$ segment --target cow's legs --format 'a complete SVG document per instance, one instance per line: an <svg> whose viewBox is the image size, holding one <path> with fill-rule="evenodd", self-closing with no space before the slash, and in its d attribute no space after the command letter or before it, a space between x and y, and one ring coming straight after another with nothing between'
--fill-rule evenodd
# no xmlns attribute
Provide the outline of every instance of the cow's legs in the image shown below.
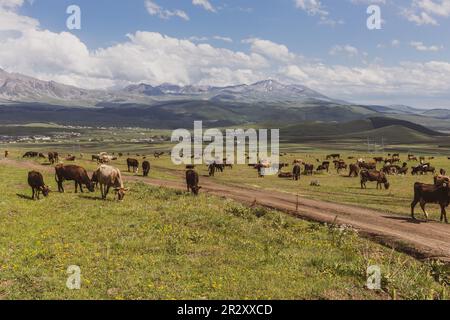
<svg viewBox="0 0 450 320"><path fill-rule="evenodd" d="M429 215L427 211L426 210L426 202L422 200L420 201L420 205L425 215L427 221L429 219Z"/></svg>
<svg viewBox="0 0 450 320"><path fill-rule="evenodd" d="M109 192L110 188L109 184L107 187L106 185L105 198L106 198Z"/></svg>
<svg viewBox="0 0 450 320"><path fill-rule="evenodd" d="M416 199L414 199L411 205L411 215L414 220L416 220L415 215L415 208L419 201Z"/></svg>
<svg viewBox="0 0 450 320"><path fill-rule="evenodd" d="M100 188L102 199L106 198L104 196L104 185L102 184L100 184Z"/></svg>
<svg viewBox="0 0 450 320"><path fill-rule="evenodd" d="M449 224L448 223L448 221L446 212L445 205L442 205L441 203L441 216L440 221L443 222L445 218L445 223Z"/></svg>
<svg viewBox="0 0 450 320"><path fill-rule="evenodd" d="M81 183L79 183L80 191L82 193L84 193L83 188Z"/></svg>
<svg viewBox="0 0 450 320"><path fill-rule="evenodd" d="M36 199L35 198L35 190L36 189L32 188L32 200Z"/></svg>

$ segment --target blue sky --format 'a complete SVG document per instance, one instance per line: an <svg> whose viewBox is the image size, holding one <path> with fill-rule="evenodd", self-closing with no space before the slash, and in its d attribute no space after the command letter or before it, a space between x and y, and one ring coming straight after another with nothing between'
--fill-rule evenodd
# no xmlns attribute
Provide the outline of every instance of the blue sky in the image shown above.
<svg viewBox="0 0 450 320"><path fill-rule="evenodd" d="M101 87L120 86L135 82L162 83L226 85L272 78L285 82L302 83L331 96L358 102L392 104L401 103L424 107L449 107L450 90L450 38L445 36L450 28L450 0L196 0L70 0L0 0L0 49L10 51L0 55L0 67L12 71L80 86ZM367 7L374 3L381 8L382 30L369 30L366 25ZM66 26L66 8L74 3L81 8L81 30L68 30ZM29 56L18 58L13 51L30 47ZM38 44L48 43L48 49Z"/></svg>

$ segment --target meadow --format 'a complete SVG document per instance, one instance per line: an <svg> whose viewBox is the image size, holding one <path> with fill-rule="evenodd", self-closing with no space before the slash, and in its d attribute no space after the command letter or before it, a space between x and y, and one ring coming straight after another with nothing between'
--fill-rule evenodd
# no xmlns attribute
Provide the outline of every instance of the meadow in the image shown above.
<svg viewBox="0 0 450 320"><path fill-rule="evenodd" d="M152 158L153 151L170 151L170 143L127 143L131 138L155 136L155 131L126 130L115 136L100 129L94 142L91 137L50 143L19 143L0 146L0 150L8 150L16 165L0 165L0 298L5 299L448 299L447 288L449 279L448 266L434 261L423 262L360 237L355 230L299 220L281 212L258 207L248 208L236 202L204 194L196 198L184 192L149 186L142 182L129 183L131 190L123 202L114 201L112 194L106 202L99 199L100 193L73 194L73 183L67 183L67 194L52 192L49 197L39 201L30 200L31 191L26 182L28 160L20 158L24 151L59 151L62 156L71 153L78 157L77 163L91 171L98 166L89 156L99 152L124 153L123 157L113 162L127 176L125 159L129 156L141 160L145 154L152 165L150 179L183 181L184 168L174 166L167 155L159 159ZM197 166L201 180L210 179L218 183L281 191L326 201L352 204L409 216L412 196L412 186L415 181L432 182L432 176L391 176L391 190L376 190L374 184L369 184L367 190L361 190L358 178L347 178L344 170L339 176L332 167L329 173L319 173L311 177L303 176L300 182L272 177L258 178L255 170L247 166L236 166L209 179L206 166ZM281 161L290 163L297 158L316 165L316 159L324 160L327 153L340 152L346 160L349 156L370 159L378 155L359 149L350 149L348 145L338 150L314 145L285 144L282 151L287 153ZM382 271L382 290L369 290L365 287L367 279L366 270L370 265L379 265ZM70 265L80 266L82 274L82 290L66 289L67 269ZM425 145L423 150L413 150L415 154L437 156L431 163L438 168L450 169L450 160L443 154L427 150ZM36 159L31 162L42 169L46 182L57 191L52 169L45 160ZM431 219L439 218L436 206L430 206ZM319 180L321 187L310 187L311 180ZM399 146L404 158L406 151Z"/></svg>
<svg viewBox="0 0 450 320"><path fill-rule="evenodd" d="M10 166L0 166L0 180L9 182L0 184L0 298L5 299L392 299L447 299L445 267L435 262L422 263L412 258L361 238L352 230L298 220L283 213L262 208L248 208L235 202L205 195L196 198L184 192L152 187L142 183L131 184L131 191L124 202L113 201L112 196L106 201L99 200L99 194L74 194L71 184L66 194L52 193L49 197L39 201L30 200L30 190L26 183L27 169ZM379 265L382 271L382 290L368 290L365 286L367 278L366 271L369 265ZM74 264L81 268L81 290L66 289L67 267ZM52 173L45 173L45 179L49 185L56 189Z"/></svg>

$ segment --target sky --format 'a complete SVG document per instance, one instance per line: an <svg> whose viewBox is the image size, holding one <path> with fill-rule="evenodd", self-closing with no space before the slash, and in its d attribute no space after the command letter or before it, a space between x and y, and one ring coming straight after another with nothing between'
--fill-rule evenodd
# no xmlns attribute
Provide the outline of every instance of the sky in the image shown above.
<svg viewBox="0 0 450 320"><path fill-rule="evenodd" d="M331 97L358 103L391 105L400 104L428 108L450 108L450 36L450 0L114 0L0 0L0 67L10 72L18 72L45 80L52 80L89 89L117 87L143 82L153 85L165 83L221 86L255 82L266 79L274 79L286 83L302 84ZM367 10L372 5L379 7L380 29L369 28L366 20L375 21ZM80 10L80 16L73 17L66 9L75 4ZM67 20L79 22L81 29L69 28Z"/></svg>

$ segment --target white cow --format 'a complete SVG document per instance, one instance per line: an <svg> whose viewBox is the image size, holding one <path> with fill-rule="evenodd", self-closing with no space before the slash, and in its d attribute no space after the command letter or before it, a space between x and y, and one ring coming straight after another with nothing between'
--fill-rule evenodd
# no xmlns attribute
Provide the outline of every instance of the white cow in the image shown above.
<svg viewBox="0 0 450 320"><path fill-rule="evenodd" d="M93 179L100 184L101 193L102 195L102 199L106 199L110 188L113 187L118 197L119 202L124 199L125 193L128 189L124 187L123 181L120 170L114 167L106 165L102 165L94 172Z"/></svg>

